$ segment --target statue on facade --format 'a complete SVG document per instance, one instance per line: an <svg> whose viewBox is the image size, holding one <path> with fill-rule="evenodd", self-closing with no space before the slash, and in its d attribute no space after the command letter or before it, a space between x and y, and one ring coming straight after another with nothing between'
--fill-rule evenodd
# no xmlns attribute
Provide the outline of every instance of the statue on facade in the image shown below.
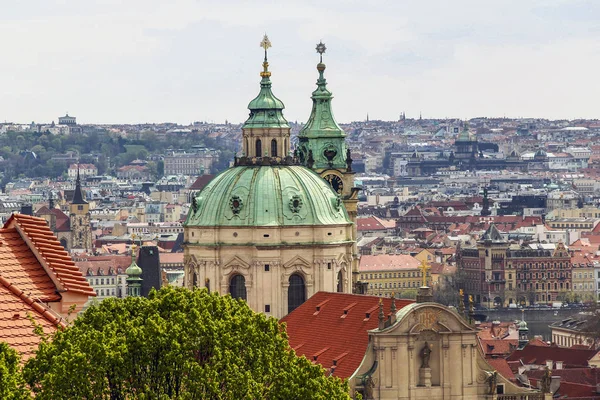
<svg viewBox="0 0 600 400"><path fill-rule="evenodd" d="M496 394L497 391L497 387L498 375L497 371L487 373L489 374L487 380L489 387L489 394L491 395Z"/></svg>
<svg viewBox="0 0 600 400"><path fill-rule="evenodd" d="M430 356L432 351L430 346L427 341L426 341L423 348L421 349L420 356L422 360L421 368L430 368L429 366Z"/></svg>
<svg viewBox="0 0 600 400"><path fill-rule="evenodd" d="M348 147L346 151L346 156L347 172L351 172L352 170L352 164L353 160L351 157L351 151Z"/></svg>
<svg viewBox="0 0 600 400"><path fill-rule="evenodd" d="M373 397L373 389L375 386L374 380L373 380L372 376L369 375L365 381L364 385L364 389L365 399L372 399Z"/></svg>
<svg viewBox="0 0 600 400"><path fill-rule="evenodd" d="M544 374L541 379L541 391L544 393L551 393L550 388L552 380L552 374L549 368L547 367L546 366Z"/></svg>

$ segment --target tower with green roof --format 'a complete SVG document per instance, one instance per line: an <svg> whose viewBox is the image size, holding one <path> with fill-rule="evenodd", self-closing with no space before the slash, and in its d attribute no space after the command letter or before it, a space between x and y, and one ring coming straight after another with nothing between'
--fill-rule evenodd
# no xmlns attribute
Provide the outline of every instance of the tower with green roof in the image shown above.
<svg viewBox="0 0 600 400"><path fill-rule="evenodd" d="M130 266L126 269L127 279L126 277L127 287L127 296L140 297L141 295L142 278L141 277L143 271L137 264L135 260L136 252L136 246L132 244L132 260Z"/></svg>
<svg viewBox="0 0 600 400"><path fill-rule="evenodd" d="M353 240L357 238L356 220L357 220L358 189L354 184L354 173L352 169L352 162L351 153L346 143L346 134L336 121L334 117L331 105L333 95L327 88L327 82L324 75L326 66L323 62L323 55L326 50L326 45L320 41L315 48L319 55L317 87L312 94L312 109L309 119L299 133L297 155L303 165L314 170L326 180L344 203L354 226ZM354 252L356 261L353 267L353 275L354 291L357 291L358 264L357 249L355 245Z"/></svg>

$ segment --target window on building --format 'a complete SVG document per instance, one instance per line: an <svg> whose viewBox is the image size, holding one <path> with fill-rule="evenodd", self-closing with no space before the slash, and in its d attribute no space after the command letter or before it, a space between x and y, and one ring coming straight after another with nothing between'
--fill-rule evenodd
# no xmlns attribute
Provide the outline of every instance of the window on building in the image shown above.
<svg viewBox="0 0 600 400"><path fill-rule="evenodd" d="M300 275L295 273L291 275L289 279L288 298L288 313L290 313L306 301L306 291L304 278Z"/></svg>
<svg viewBox="0 0 600 400"><path fill-rule="evenodd" d="M260 139L257 139L255 145L255 149L256 157L262 157L262 144Z"/></svg>
<svg viewBox="0 0 600 400"><path fill-rule="evenodd" d="M247 293L245 283L245 277L241 275L237 274L231 278L229 288L229 292L232 297L236 299L240 299L247 300Z"/></svg>
<svg viewBox="0 0 600 400"><path fill-rule="evenodd" d="M272 139L271 144L271 157L276 157L278 156L277 147L277 143L276 139Z"/></svg>
<svg viewBox="0 0 600 400"><path fill-rule="evenodd" d="M337 292L341 293L345 290L343 290L344 286L344 282L342 271L340 270L337 275Z"/></svg>

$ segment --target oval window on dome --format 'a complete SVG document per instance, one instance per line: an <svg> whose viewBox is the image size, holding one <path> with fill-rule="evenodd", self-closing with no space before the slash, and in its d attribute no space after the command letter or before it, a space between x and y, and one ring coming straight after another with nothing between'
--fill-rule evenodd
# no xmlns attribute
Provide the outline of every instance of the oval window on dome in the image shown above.
<svg viewBox="0 0 600 400"><path fill-rule="evenodd" d="M231 197L229 204L233 214L238 215L241 210L243 206L243 202L241 198L239 196L235 195Z"/></svg>
<svg viewBox="0 0 600 400"><path fill-rule="evenodd" d="M303 203L302 199L299 195L295 195L290 198L289 205L290 210L295 213L298 213L302 207Z"/></svg>

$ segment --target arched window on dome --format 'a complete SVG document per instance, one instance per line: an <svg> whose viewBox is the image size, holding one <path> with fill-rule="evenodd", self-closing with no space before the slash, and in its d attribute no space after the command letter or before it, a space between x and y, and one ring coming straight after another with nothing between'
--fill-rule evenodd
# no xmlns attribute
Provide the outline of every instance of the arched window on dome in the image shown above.
<svg viewBox="0 0 600 400"><path fill-rule="evenodd" d="M229 292L232 297L236 299L240 299L247 300L247 295L244 276L237 274L231 278L229 288Z"/></svg>
<svg viewBox="0 0 600 400"><path fill-rule="evenodd" d="M344 292L343 287L344 286L343 281L343 274L341 269L338 273L337 278L337 292L341 293Z"/></svg>
<svg viewBox="0 0 600 400"><path fill-rule="evenodd" d="M278 156L277 151L277 143L276 139L272 139L271 144L271 157L276 157Z"/></svg>
<svg viewBox="0 0 600 400"><path fill-rule="evenodd" d="M262 155L262 144L260 139L257 139L255 143L255 156L257 157L261 157Z"/></svg>
<svg viewBox="0 0 600 400"><path fill-rule="evenodd" d="M288 298L288 313L290 313L306 301L306 291L304 278L298 274L292 274L289 279Z"/></svg>

